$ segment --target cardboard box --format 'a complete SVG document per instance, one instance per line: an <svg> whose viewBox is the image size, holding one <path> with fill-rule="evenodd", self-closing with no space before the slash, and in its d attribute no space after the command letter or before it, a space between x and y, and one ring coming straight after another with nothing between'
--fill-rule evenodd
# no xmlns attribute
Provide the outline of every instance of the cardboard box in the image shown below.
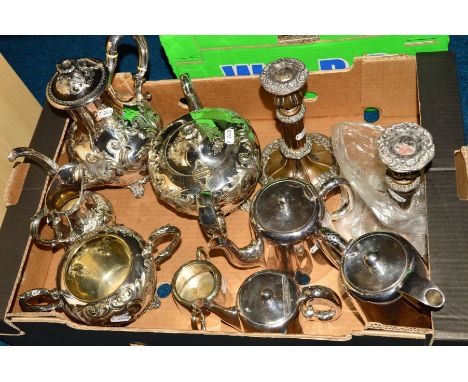
<svg viewBox="0 0 468 382"><path fill-rule="evenodd" d="M27 290L40 287L53 288L58 264L62 250L53 253L33 245L29 237L29 219L39 207L45 192L45 175L38 167L30 167L17 205L9 207L0 235L2 263L0 282L0 311L5 312L0 331L3 340L13 344L125 344L133 343L162 344L277 344L341 342L349 344L421 344L440 339L467 337L468 305L460 306L460 298L467 295L468 285L464 264L459 264L457 256L463 256L468 235L459 235L457 230L467 226L462 217L468 210L468 205L457 200L453 160L450 168L445 162L447 149L452 151L461 145L462 126L455 124L458 101L453 57L448 52L414 57L400 55L358 58L353 67L345 71L310 73L307 89L319 95L316 99L307 101L306 130L329 135L331 126L339 121L363 121L364 110L371 106L380 110L379 124L386 126L401 121L420 121L435 135L436 157L428 174L429 255L432 278L446 293L447 303L441 312L432 315L426 311L413 309L401 301L380 309L357 303L342 290L338 272L323 257L315 256L311 277L313 282L331 287L340 294L343 301L343 316L332 323L309 322L299 317L302 333L288 334L239 333L212 314L208 318L206 332L195 332L190 329L189 311L175 304L171 297L164 299L159 309L149 311L127 327L117 328L99 328L77 324L62 313L23 313L18 304L18 296ZM145 237L155 228L167 223L177 225L182 230L182 244L172 258L164 263L158 273L158 283L170 281L175 270L183 263L194 258L196 246L206 244L196 219L182 217L159 203L148 184L144 198L135 200L128 190L106 189L101 191L114 205L118 222L127 225ZM262 147L281 134L275 126L272 98L263 92L256 77L197 79L194 84L205 106L231 108L250 120L257 133ZM63 149L63 139L67 124L65 116L45 106L31 146L63 163L66 159ZM178 80L147 82L145 88L153 94L152 102L166 124L186 112L186 106L180 101L183 96ZM216 256L212 260L226 278L229 293L226 304L233 304L237 288L246 277L259 269L241 270L232 268L223 256ZM229 236L240 246L250 242L247 212L238 211L227 218ZM130 75L118 75L115 86L123 90L131 81ZM446 274L459 275L457 287ZM442 241L450 247L441 248ZM438 193L442 187L446 193Z"/></svg>
<svg viewBox="0 0 468 382"><path fill-rule="evenodd" d="M39 103L21 80L2 55L0 53L0 76L1 80L0 93L0 135L2 138L0 142L0 158L6 158L10 151L11 147L28 145L30 141L34 131L42 109ZM10 187L6 187L8 182L10 182L11 164L5 160L0 161L0 191ZM10 195L6 195L5 200L0 200L0 225L6 212L6 206L16 201L10 199Z"/></svg>
<svg viewBox="0 0 468 382"><path fill-rule="evenodd" d="M172 68L176 76L186 72L193 78L224 76L236 76L259 75L265 64L281 57L294 57L304 62L310 71L345 69L353 65L354 58L366 55L399 54L414 55L419 52L448 51L449 35L384 35L380 36L358 35L239 35L161 35L160 39Z"/></svg>

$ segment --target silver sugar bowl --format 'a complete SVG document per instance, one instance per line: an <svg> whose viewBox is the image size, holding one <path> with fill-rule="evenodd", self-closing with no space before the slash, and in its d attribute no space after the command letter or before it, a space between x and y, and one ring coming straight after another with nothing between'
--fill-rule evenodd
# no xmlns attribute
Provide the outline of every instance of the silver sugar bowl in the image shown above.
<svg viewBox="0 0 468 382"><path fill-rule="evenodd" d="M101 228L81 237L75 244L66 250L57 272L57 289L50 290L42 288L31 290L21 295L19 299L20 305L24 311L41 312L49 312L55 310L62 310L70 317L80 323L96 326L120 326L129 324L150 308L159 307L159 302L155 296L157 267L165 260L172 255L180 241L180 230L168 224L152 232L147 243L134 231L122 225L115 225ZM152 254L159 239L167 235L173 236L171 242L154 258Z"/></svg>

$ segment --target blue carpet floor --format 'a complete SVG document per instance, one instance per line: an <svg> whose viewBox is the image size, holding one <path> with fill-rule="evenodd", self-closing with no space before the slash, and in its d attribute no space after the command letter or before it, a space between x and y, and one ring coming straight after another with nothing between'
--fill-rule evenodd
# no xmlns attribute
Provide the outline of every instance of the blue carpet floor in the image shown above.
<svg viewBox="0 0 468 382"><path fill-rule="evenodd" d="M104 59L104 49L106 36L0 36L0 51L42 105L45 101L45 91L46 85L55 70L55 64L65 57L82 57L89 56ZM460 93L464 118L465 139L468 144L468 36L451 36L449 50L456 53ZM150 67L146 78L156 80L175 78L160 43L158 36L147 36L150 53ZM119 48L119 61L117 71L134 71L137 59L135 54L136 50L133 40L129 37L125 37Z"/></svg>

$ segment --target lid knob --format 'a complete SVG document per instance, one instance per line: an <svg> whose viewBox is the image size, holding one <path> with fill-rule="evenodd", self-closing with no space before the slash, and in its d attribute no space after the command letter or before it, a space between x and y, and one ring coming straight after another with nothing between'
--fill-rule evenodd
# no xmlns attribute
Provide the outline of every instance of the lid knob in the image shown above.
<svg viewBox="0 0 468 382"><path fill-rule="evenodd" d="M367 252L363 257L363 260L365 265L370 268L374 268L378 265L379 261L379 256L377 252L375 251L369 251L371 252Z"/></svg>
<svg viewBox="0 0 468 382"><path fill-rule="evenodd" d="M68 59L65 59L60 63L56 65L57 71L61 74L67 74L73 72L75 69L75 67L72 60Z"/></svg>
<svg viewBox="0 0 468 382"><path fill-rule="evenodd" d="M273 298L274 294L272 290L270 288L266 288L261 291L261 298L263 301L267 301Z"/></svg>

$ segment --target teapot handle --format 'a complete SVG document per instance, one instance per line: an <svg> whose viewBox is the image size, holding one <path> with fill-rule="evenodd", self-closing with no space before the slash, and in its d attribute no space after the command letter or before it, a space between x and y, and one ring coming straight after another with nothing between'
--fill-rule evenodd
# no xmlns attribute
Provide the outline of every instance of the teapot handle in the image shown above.
<svg viewBox="0 0 468 382"><path fill-rule="evenodd" d="M19 303L21 307L24 311L33 312L50 312L58 309L62 309L64 304L62 297L62 292L56 289L49 290L45 288L40 288L38 289L34 289L24 293L19 298ZM45 297L51 300L51 302L47 304L39 304L31 303L30 300L38 297Z"/></svg>
<svg viewBox="0 0 468 382"><path fill-rule="evenodd" d="M323 183L320 188L319 192L319 196L325 201L331 193L333 191L338 188L345 192L341 192L341 206L337 210L333 211L327 211L330 215L333 220L336 220L348 214L352 210L354 203L354 194L352 189L349 183L345 178L337 177L332 177Z"/></svg>
<svg viewBox="0 0 468 382"><path fill-rule="evenodd" d="M143 252L147 254L151 254L154 250L157 240L166 235L173 235L172 239L168 246L163 249L154 259L156 265L159 265L165 260L173 254L180 242L181 234L180 230L176 227L168 224L152 232L149 237L148 242L143 251Z"/></svg>
<svg viewBox="0 0 468 382"><path fill-rule="evenodd" d="M191 325L193 330L197 330L206 331L206 323L205 316L202 309L197 308L196 306L192 306L191 319Z"/></svg>
<svg viewBox="0 0 468 382"><path fill-rule="evenodd" d="M132 35L133 38L137 44L138 48L138 64L137 71L133 76L135 83L135 93L138 101L144 99L142 92L142 85L144 81L144 77L147 71L149 58L148 57L148 46L144 36L138 35ZM122 35L112 35L108 37L106 45L106 66L110 73L110 82L112 82L116 70L118 55L117 48Z"/></svg>
<svg viewBox="0 0 468 382"><path fill-rule="evenodd" d="M333 321L337 319L341 316L342 306L341 300L335 291L327 287L319 285L304 287L301 291L298 303L302 314L309 320L316 320L324 322L327 321ZM312 306L315 304L319 304L328 306L329 310L317 310Z"/></svg>
<svg viewBox="0 0 468 382"><path fill-rule="evenodd" d="M54 246L60 243L66 242L68 240L63 240L55 238L51 239L45 239L40 237L39 228L43 220L48 217L48 212L43 208L36 213L31 220L30 233L32 237L35 242L45 246Z"/></svg>

